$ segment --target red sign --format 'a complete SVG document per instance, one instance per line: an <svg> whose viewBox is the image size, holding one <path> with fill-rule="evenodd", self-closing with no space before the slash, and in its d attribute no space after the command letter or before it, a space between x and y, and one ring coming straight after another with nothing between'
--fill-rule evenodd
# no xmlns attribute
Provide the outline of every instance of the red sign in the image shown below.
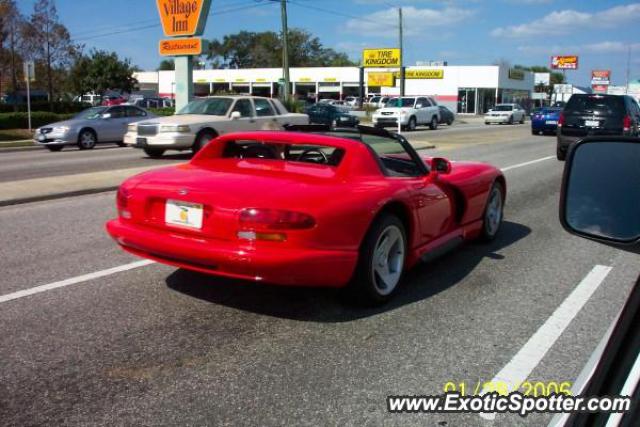
<svg viewBox="0 0 640 427"><path fill-rule="evenodd" d="M568 56L551 56L551 69L561 69L566 70L564 69L577 70L578 68L578 56L574 55Z"/></svg>
<svg viewBox="0 0 640 427"><path fill-rule="evenodd" d="M611 72L610 70L593 70L592 73L592 84L595 85L606 85L610 84Z"/></svg>
<svg viewBox="0 0 640 427"><path fill-rule="evenodd" d="M607 93L608 89L608 85L602 84L596 84L592 85L592 91L595 93Z"/></svg>

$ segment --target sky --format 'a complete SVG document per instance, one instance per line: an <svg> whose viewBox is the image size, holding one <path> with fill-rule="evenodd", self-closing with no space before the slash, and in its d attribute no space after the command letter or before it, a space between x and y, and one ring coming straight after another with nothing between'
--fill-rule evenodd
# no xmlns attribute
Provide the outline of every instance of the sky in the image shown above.
<svg viewBox="0 0 640 427"><path fill-rule="evenodd" d="M415 65L416 61L445 60L451 65L488 65L500 60L523 65L549 65L551 54L579 55L579 70L566 72L570 83L587 86L593 69L612 69L612 84L625 84L628 62L631 80L640 77L640 3L612 0L319 0L288 0L288 26L304 29L319 37L324 45L347 53L352 59L359 59L363 48L397 47L398 41L398 7L403 7L405 65ZM158 41L163 38L155 0L56 0L59 19L69 30L74 41L85 45L85 49L97 48L116 52L144 70L155 70L162 58L158 54ZM279 0L212 0L211 11L204 34L205 38L212 39L243 30L251 31L280 30L281 26ZM35 0L16 0L25 15L32 11ZM632 58L628 61L629 47Z"/></svg>

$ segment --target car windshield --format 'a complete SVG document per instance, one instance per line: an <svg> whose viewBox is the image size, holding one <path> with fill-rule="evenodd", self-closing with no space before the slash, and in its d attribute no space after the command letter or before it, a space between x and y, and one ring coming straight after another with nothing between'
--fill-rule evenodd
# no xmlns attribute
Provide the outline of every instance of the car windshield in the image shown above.
<svg viewBox="0 0 640 427"><path fill-rule="evenodd" d="M611 114L617 112L622 112L624 109L624 102L622 96L589 95L591 96L572 96L569 100L565 108L566 111L580 111L595 112L593 111L603 112L607 114Z"/></svg>
<svg viewBox="0 0 640 427"><path fill-rule="evenodd" d="M371 98L370 102L375 103L379 102L381 98L382 97L374 97L372 98Z"/></svg>
<svg viewBox="0 0 640 427"><path fill-rule="evenodd" d="M415 98L409 97L411 98L401 98L401 107L413 107L415 103ZM398 107L398 98L393 98L388 100L385 106L389 108Z"/></svg>
<svg viewBox="0 0 640 427"><path fill-rule="evenodd" d="M199 114L219 116L225 116L227 113L233 101L231 98L207 98L205 99L198 99L190 102L178 112L176 114L180 115L189 114Z"/></svg>
<svg viewBox="0 0 640 427"><path fill-rule="evenodd" d="M73 117L75 119L94 119L100 117L100 115L106 112L107 108L105 107L93 107L95 108L91 108L84 110Z"/></svg>
<svg viewBox="0 0 640 427"><path fill-rule="evenodd" d="M497 105L492 109L495 111L511 111L513 110L513 106L509 105Z"/></svg>

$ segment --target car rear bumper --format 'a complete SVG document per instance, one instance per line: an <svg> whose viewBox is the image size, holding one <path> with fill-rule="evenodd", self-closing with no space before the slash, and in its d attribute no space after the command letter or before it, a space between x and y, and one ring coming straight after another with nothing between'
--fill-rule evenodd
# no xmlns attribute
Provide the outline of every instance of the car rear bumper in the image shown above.
<svg viewBox="0 0 640 427"><path fill-rule="evenodd" d="M508 123L510 119L510 116L485 116L484 119L485 123Z"/></svg>
<svg viewBox="0 0 640 427"><path fill-rule="evenodd" d="M557 124L547 124L543 121L544 122L532 122L531 126L533 131L540 132L553 132L555 133L557 129Z"/></svg>
<svg viewBox="0 0 640 427"><path fill-rule="evenodd" d="M181 149L187 149L192 147L195 139L195 135L179 133L160 133L150 136L139 136L137 133L127 132L124 137L124 144L137 148L148 148Z"/></svg>
<svg viewBox="0 0 640 427"><path fill-rule="evenodd" d="M208 274L251 281L293 286L344 287L352 277L358 257L357 251L326 250L299 248L257 247L248 242L244 245L238 242L212 241L200 238L190 238L165 231L161 232L115 219L106 224L107 231L123 249L136 255L163 263Z"/></svg>

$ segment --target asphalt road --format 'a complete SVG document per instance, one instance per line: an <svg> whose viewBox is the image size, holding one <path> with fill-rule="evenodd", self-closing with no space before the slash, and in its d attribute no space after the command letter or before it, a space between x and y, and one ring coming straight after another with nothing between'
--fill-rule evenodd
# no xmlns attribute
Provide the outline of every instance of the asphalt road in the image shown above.
<svg viewBox="0 0 640 427"><path fill-rule="evenodd" d="M94 150L80 150L75 147L66 147L60 152L51 152L45 148L24 150L0 150L0 183L4 182L36 178L51 177L92 172L147 166L151 164L166 165L174 163L187 161L191 156L190 152L169 151L162 159L149 159L142 150L127 147L121 148L113 144L98 145ZM442 138L448 135L468 136L492 132L503 134L510 132L509 126L486 126L475 123L463 124L455 123L452 127L441 126L435 132L422 127L416 132L405 134L411 138L419 139L430 138ZM528 125L514 125L513 128L528 128Z"/></svg>
<svg viewBox="0 0 640 427"><path fill-rule="evenodd" d="M512 360L597 264L613 268L583 306L572 305L575 317L538 363L530 361L530 381L573 381L622 305L640 270L636 256L568 235L558 223L559 187L563 165L554 159L555 139L520 135L514 126L499 142L429 152L451 158L487 161L505 169L508 185L506 219L498 239L489 245L471 244L409 272L395 301L379 309L354 308L342 302L339 293L324 290L280 288L214 278L155 264L112 273L95 274L78 283L6 301L1 296L138 261L118 250L104 232L104 222L115 215L114 194L110 193L0 208L0 324L4 325L0 340L0 419L3 425L212 425L494 426L543 425L550 415L498 415L492 422L471 414L388 414L386 408L386 395L438 395L446 382L466 382L468 388L490 380Z"/></svg>

